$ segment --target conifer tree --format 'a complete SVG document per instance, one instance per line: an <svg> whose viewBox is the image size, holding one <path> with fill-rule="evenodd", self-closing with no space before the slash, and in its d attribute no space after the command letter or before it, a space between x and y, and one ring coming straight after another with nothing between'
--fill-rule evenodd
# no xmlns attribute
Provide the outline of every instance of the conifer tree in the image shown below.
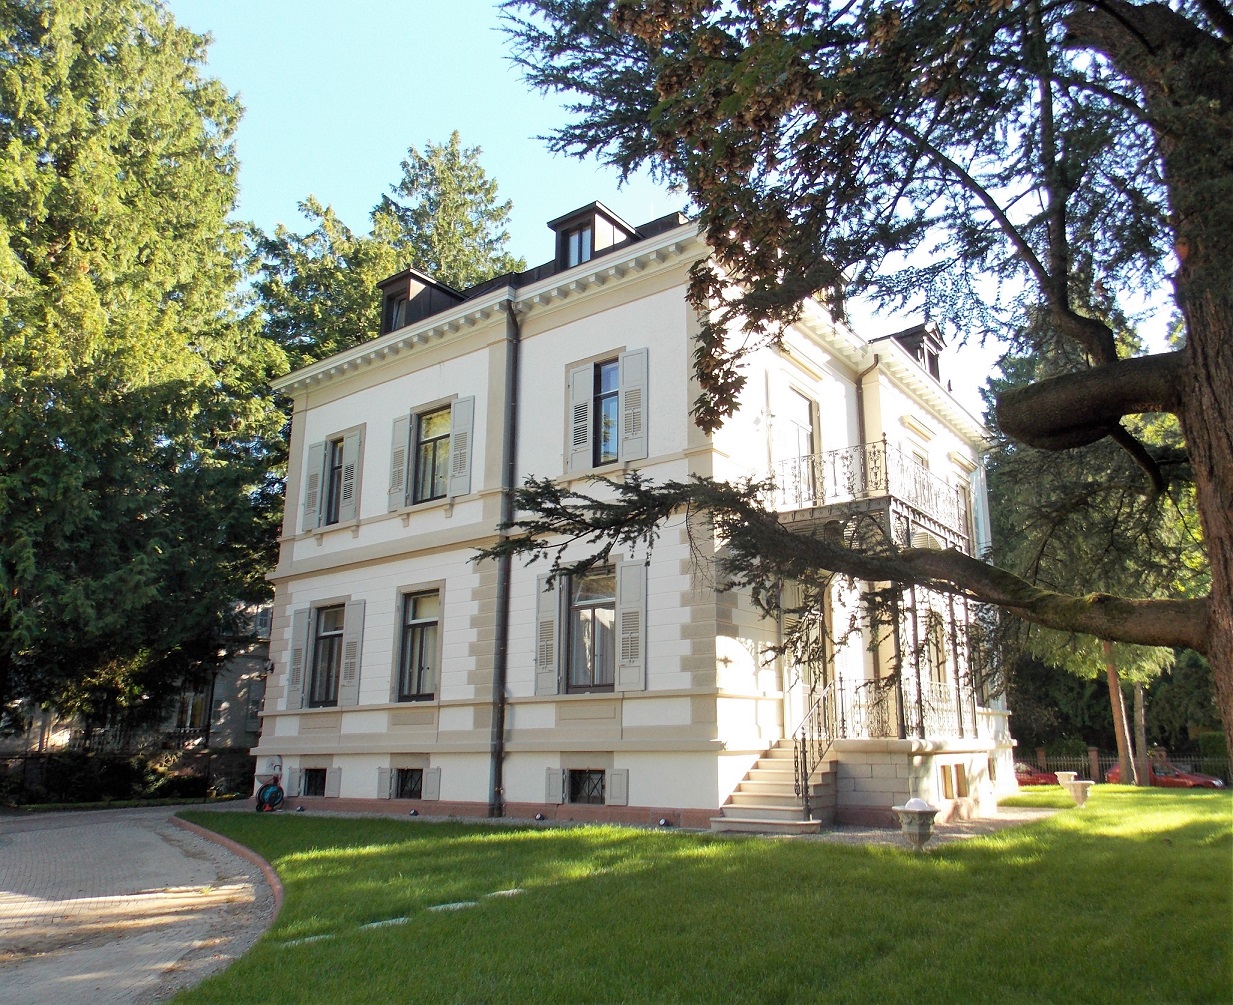
<svg viewBox="0 0 1233 1005"><path fill-rule="evenodd" d="M602 158L626 173L646 165L689 190L714 255L694 268L689 294L702 322L695 350L698 424L713 429L732 413L745 380L741 361L758 345L775 342L805 296L821 295L841 317L845 295L865 293L949 319L967 333L1024 330L1026 315L1044 305L1047 324L1034 329L1081 352L1084 366L1001 394L997 408L1002 431L1027 447L1059 453L1108 438L1144 470L1144 492L1163 492L1172 476L1191 478L1212 578L1206 598L1057 593L957 553L905 550L895 558L905 581L934 581L1048 626L1124 642L1194 648L1210 657L1227 739L1233 739L1233 331L1233 9L1226 1L1034 0L807 3L800 0L510 0L505 5L516 57L534 86L570 95L571 120L550 138L553 150ZM1105 319L1155 290L1175 300L1185 336L1175 350L1151 355L1128 354ZM1137 437L1126 419L1155 412L1177 416L1188 464L1170 468ZM882 559L825 549L832 569L879 580ZM707 500L736 513L745 504L707 489Z"/></svg>
<svg viewBox="0 0 1233 1005"><path fill-rule="evenodd" d="M157 699L212 664L234 600L262 595L277 505L267 478L268 453L282 422L266 389L270 376L286 368L282 352L233 310L242 241L226 220L236 198L236 161L231 139L241 109L218 82L201 76L206 40L176 25L163 6L148 0L28 0L0 5L0 325L0 707L14 697L73 703L99 721L118 709L158 706Z"/></svg>

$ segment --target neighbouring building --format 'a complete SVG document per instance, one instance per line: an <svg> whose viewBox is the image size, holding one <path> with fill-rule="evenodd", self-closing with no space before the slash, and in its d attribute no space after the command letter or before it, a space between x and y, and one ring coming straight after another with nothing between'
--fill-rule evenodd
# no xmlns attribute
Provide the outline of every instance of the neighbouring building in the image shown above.
<svg viewBox="0 0 1233 1005"><path fill-rule="evenodd" d="M979 555L990 541L981 455L988 432L950 396L940 376L938 332L927 324L870 343L809 301L782 346L755 354L737 414L712 436L694 426L691 358L698 320L684 299L689 267L708 252L695 224L675 214L635 228L597 202L551 222L557 253L547 264L458 293L411 269L382 282L383 324L379 337L291 374L276 385L295 402L271 641L274 668L265 696L257 775L281 771L292 804L389 809L391 799L426 813L519 815L740 828L810 829L821 820L890 822L890 806L917 794L942 806L946 815L988 812L996 792L1015 788L1006 711L984 694L970 642L979 618L962 600L921 590L903 591L889 620L871 629L858 601L871 584L834 584L827 618L853 621L816 667L767 658L783 623L759 616L746 594L717 589L705 566L717 543L676 520L665 526L653 550L613 554L610 565L546 590L542 567L473 560L475 549L493 543L513 487L532 474L576 486L587 476L638 470L653 478L775 476L782 519L802 532L872 520L902 545L951 546Z"/></svg>

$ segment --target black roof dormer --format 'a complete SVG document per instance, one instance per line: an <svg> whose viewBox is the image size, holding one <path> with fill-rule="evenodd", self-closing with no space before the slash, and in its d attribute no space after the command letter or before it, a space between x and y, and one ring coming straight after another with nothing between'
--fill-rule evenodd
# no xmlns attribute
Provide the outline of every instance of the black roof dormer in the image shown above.
<svg viewBox="0 0 1233 1005"><path fill-rule="evenodd" d="M628 241L639 239L638 230L627 223L601 203L596 201L553 220L547 224L557 235L556 268L563 270L588 261L602 252Z"/></svg>
<svg viewBox="0 0 1233 1005"><path fill-rule="evenodd" d="M376 284L382 292L381 334L393 331L447 309L467 299L463 294L412 268L408 268Z"/></svg>
<svg viewBox="0 0 1233 1005"><path fill-rule="evenodd" d="M924 369L936 380L940 382L940 353L945 348L945 344L936 325L930 321L892 334L871 340L871 343L892 339L898 343L921 364Z"/></svg>

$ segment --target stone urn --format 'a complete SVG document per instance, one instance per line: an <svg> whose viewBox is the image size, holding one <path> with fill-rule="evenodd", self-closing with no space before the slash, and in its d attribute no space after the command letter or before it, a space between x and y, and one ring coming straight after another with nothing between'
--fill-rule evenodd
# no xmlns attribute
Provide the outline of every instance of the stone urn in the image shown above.
<svg viewBox="0 0 1233 1005"><path fill-rule="evenodd" d="M1061 783L1074 800L1077 807L1083 807L1087 799L1094 782L1089 780L1072 780Z"/></svg>
<svg viewBox="0 0 1233 1005"><path fill-rule="evenodd" d="M1058 783L1064 787L1070 783L1075 781L1078 773L1074 771L1056 771L1054 773L1057 779Z"/></svg>
<svg viewBox="0 0 1233 1005"><path fill-rule="evenodd" d="M922 851L925 844L931 839L934 819L940 809L915 796L902 805L892 806L892 810L898 815L903 835L916 851Z"/></svg>

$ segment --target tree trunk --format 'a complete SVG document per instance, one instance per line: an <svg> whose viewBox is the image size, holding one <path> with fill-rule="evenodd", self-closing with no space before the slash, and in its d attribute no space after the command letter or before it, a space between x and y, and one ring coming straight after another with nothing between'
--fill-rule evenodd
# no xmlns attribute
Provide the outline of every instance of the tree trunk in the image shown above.
<svg viewBox="0 0 1233 1005"><path fill-rule="evenodd" d="M1134 685L1134 739L1136 770L1136 784L1142 786L1149 786L1151 782L1146 734L1146 726L1144 692L1144 685L1137 681Z"/></svg>
<svg viewBox="0 0 1233 1005"><path fill-rule="evenodd" d="M1181 418L1194 476L1197 508L1200 516L1211 575L1206 652L1216 688L1217 702L1229 748L1233 751L1233 300L1226 295L1204 295L1184 291L1179 277L1179 291L1187 326L1187 384L1183 398L1186 406Z"/></svg>
<svg viewBox="0 0 1233 1005"><path fill-rule="evenodd" d="M1132 779L1137 783L1133 761L1130 750L1128 725L1124 698L1116 665L1113 658L1112 643L1106 640L1103 644L1112 715L1116 738L1121 784L1131 784Z"/></svg>

